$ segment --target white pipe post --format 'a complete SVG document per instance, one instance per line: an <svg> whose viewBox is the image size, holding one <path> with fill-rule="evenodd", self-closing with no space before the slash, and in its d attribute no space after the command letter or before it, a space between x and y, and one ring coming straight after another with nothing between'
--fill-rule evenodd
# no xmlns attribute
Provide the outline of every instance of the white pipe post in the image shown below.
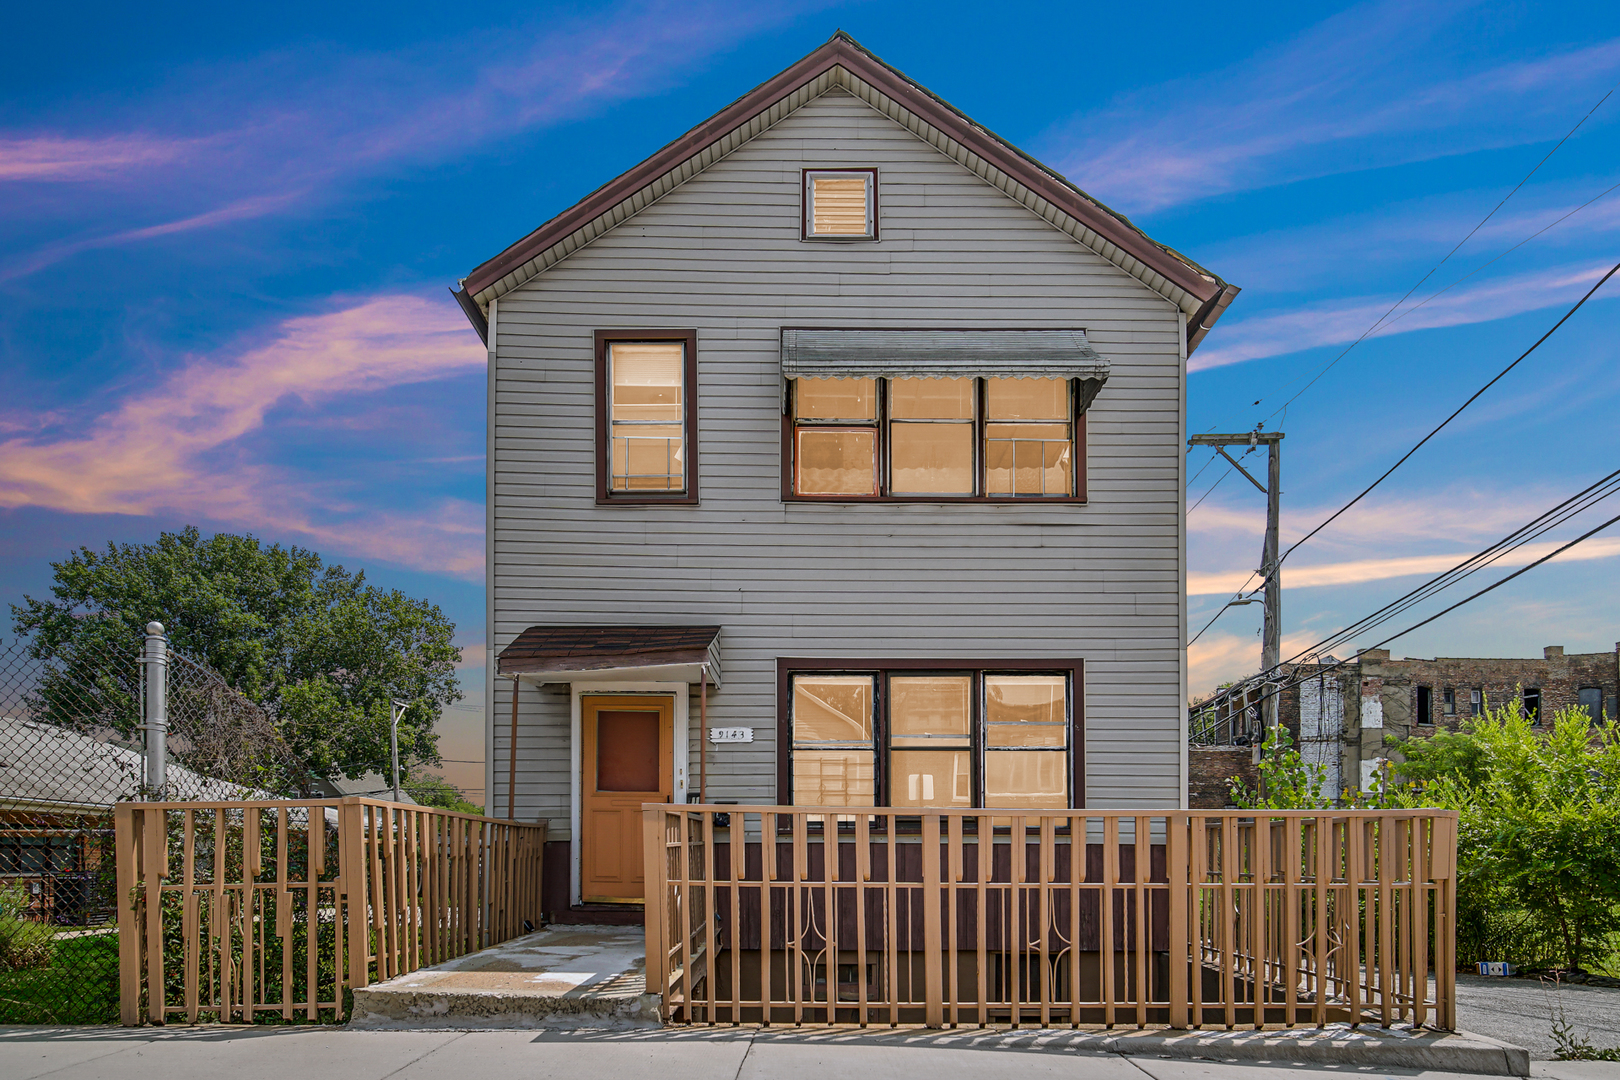
<svg viewBox="0 0 1620 1080"><path fill-rule="evenodd" d="M143 660L146 691L146 713L143 726L145 737L145 782L148 798L155 801L162 799L166 782L167 753L166 746L167 718L166 712L167 652L164 628L160 622L154 621L147 624Z"/></svg>
<svg viewBox="0 0 1620 1080"><path fill-rule="evenodd" d="M391 701L391 729L390 733L391 755L393 802L400 803L400 783L398 741L397 733L398 721L402 711L401 703L397 701Z"/></svg>

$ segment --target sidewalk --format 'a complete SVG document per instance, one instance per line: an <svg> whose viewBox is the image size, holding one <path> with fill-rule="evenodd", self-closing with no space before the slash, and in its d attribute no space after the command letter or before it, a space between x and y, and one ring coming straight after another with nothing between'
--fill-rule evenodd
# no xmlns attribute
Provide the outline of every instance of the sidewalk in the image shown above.
<svg viewBox="0 0 1620 1080"><path fill-rule="evenodd" d="M284 1080L290 1077L342 1080L554 1080L606 1077L618 1080L873 1080L890 1077L926 1077L931 1080L1234 1080L1319 1075L1447 1079L1470 1074L1398 1070L1165 1060L1077 1050L1063 1033L701 1030L567 1031L369 1031L308 1027L241 1029L214 1026L194 1028L0 1028L0 1076L10 1080ZM1532 1076L1561 1080L1612 1080L1620 1076L1620 1064L1532 1062Z"/></svg>

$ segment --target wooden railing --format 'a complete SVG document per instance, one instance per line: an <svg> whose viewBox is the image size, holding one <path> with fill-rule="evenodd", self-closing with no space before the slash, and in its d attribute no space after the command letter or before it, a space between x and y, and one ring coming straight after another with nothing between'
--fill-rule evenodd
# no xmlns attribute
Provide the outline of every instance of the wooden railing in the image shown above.
<svg viewBox="0 0 1620 1080"><path fill-rule="evenodd" d="M360 797L342 799L242 802L119 803L115 811L121 1011L125 1025L173 1019L252 1022L257 1014L273 1013L285 1020L341 1019L346 1011L345 992L500 942L539 926L542 854L547 828Z"/></svg>
<svg viewBox="0 0 1620 1080"><path fill-rule="evenodd" d="M1400 1022L1454 1028L1455 813L1444 811L1047 812L649 805L645 810L647 980L668 1021L685 1023L1117 1025L1187 1027Z"/></svg>

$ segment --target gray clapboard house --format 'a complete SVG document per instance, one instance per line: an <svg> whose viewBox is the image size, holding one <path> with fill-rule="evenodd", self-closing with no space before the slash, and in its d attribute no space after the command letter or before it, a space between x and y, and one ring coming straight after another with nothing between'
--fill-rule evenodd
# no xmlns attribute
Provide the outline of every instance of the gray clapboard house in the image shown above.
<svg viewBox="0 0 1620 1080"><path fill-rule="evenodd" d="M486 792L492 814L549 820L548 908L640 901L642 802L835 805L1157 808L1183 806L1186 790L1184 449L1186 360L1239 290L1170 249L841 35L472 271L457 296L489 348L488 622L494 659L488 708Z"/></svg>

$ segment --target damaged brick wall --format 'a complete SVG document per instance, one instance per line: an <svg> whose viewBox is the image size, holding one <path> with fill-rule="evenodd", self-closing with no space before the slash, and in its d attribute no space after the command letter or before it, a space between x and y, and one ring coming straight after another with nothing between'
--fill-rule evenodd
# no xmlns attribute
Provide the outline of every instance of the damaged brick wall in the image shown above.
<svg viewBox="0 0 1620 1080"><path fill-rule="evenodd" d="M1258 772L1252 760L1252 747L1192 747L1189 751L1189 777L1188 806L1192 809L1220 809L1230 805L1228 779L1235 776L1252 788L1258 781Z"/></svg>

